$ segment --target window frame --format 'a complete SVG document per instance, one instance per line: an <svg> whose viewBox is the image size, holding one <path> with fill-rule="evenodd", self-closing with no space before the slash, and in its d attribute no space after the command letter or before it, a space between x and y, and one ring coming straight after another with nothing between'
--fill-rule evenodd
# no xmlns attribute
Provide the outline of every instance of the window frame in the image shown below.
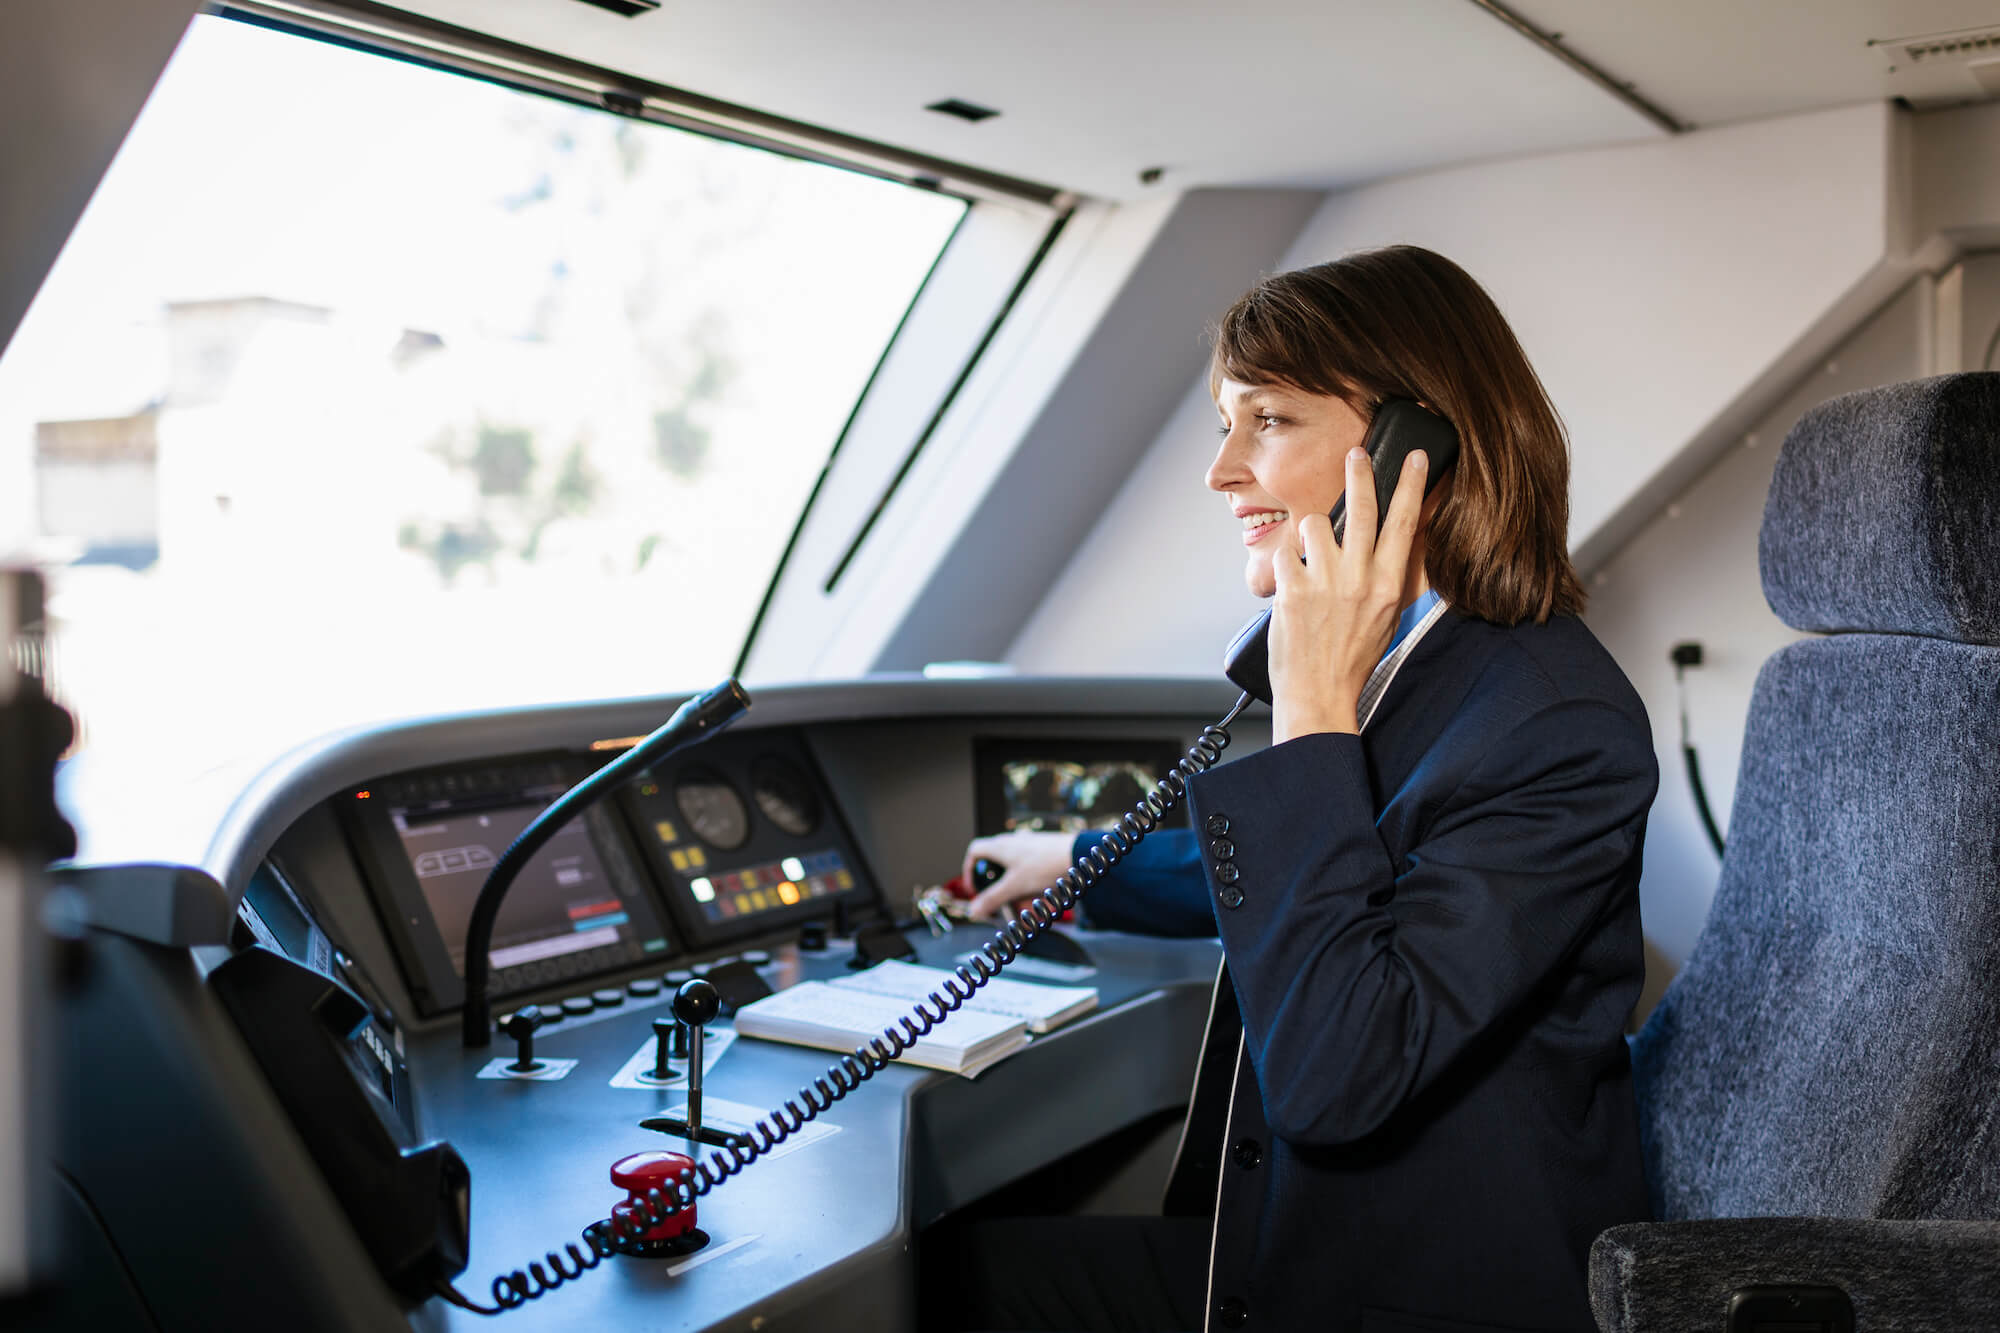
<svg viewBox="0 0 2000 1333"><path fill-rule="evenodd" d="M788 614L784 588L813 585L830 598L901 486L1081 201L1068 191L764 113L363 0L210 0L203 12L783 155L848 170L961 199L968 208L924 279L834 439L739 645L733 670L741 675L754 658L772 660L771 640L821 637L823 616Z"/></svg>

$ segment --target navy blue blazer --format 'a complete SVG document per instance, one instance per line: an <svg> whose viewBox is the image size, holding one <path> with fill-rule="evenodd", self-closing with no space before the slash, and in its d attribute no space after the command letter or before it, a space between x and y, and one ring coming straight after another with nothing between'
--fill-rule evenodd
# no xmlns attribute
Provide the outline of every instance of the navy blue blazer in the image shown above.
<svg viewBox="0 0 2000 1333"><path fill-rule="evenodd" d="M1092 925L1172 934L1220 933L1226 958L1169 1199L1169 1211L1216 1212L1207 1318L1211 1327L1360 1331L1595 1330L1586 1299L1587 1249L1604 1227L1649 1217L1624 1029L1643 981L1638 889L1645 818L1658 782L1649 726L1641 702L1615 663L1577 619L1506 628L1448 612L1418 644L1362 735L1309 735L1224 764L1192 782L1193 832L1154 835L1085 899Z"/></svg>

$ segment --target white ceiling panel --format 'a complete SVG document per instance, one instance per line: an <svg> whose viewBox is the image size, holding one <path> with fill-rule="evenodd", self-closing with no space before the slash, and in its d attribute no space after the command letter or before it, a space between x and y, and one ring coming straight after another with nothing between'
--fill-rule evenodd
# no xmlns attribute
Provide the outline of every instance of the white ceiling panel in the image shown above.
<svg viewBox="0 0 2000 1333"><path fill-rule="evenodd" d="M1515 0L1515 10L1545 30L1559 31L1567 48L1626 79L1685 122L1712 125L1858 102L1903 98L1920 109L2000 95L2000 62L2000 45L2000 0Z"/></svg>
<svg viewBox="0 0 2000 1333"><path fill-rule="evenodd" d="M1140 171L1163 166L1162 189L1209 185L1337 185L1475 159L1653 137L1661 133L1638 114L1466 0L1240 0L1228 8L1205 0L1026 0L976 5L925 0L667 0L659 11L628 20L573 0L405 0L406 10L753 108L1056 186L1119 199L1144 194ZM949 97L998 109L994 119L971 125L922 108Z"/></svg>

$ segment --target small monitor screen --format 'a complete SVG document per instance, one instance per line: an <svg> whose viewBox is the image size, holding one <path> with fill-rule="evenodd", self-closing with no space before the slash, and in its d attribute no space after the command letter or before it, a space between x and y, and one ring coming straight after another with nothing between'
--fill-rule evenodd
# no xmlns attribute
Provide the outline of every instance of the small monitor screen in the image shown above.
<svg viewBox="0 0 2000 1333"><path fill-rule="evenodd" d="M1025 742L982 741L976 746L978 831L982 835L1019 831L1076 833L1115 826L1177 762L1181 749L1172 742ZM1170 825L1182 822L1178 810L1165 821Z"/></svg>
<svg viewBox="0 0 2000 1333"><path fill-rule="evenodd" d="M479 894L507 849L582 770L564 761L524 761L517 765L473 771L444 770L389 778L353 792L347 804L373 873L385 923L406 967L418 1005L427 1014L455 1007L462 999L467 928ZM671 941L625 844L614 814L600 806L587 810L556 830L514 878L495 923L490 954L492 995L503 995L617 969L671 951Z"/></svg>
<svg viewBox="0 0 2000 1333"><path fill-rule="evenodd" d="M578 819L560 829L522 871L510 891L495 926L491 963L497 969L618 945L632 936L631 910L610 882L585 823ZM540 812L546 802L462 812L435 808L390 810L391 821L434 920L447 945L455 972L464 975L464 936L478 893L502 853Z"/></svg>
<svg viewBox="0 0 2000 1333"><path fill-rule="evenodd" d="M694 949L770 934L805 921L871 907L876 902L873 883L814 757L798 735L786 730L744 731L716 738L690 760L665 763L625 787L619 799L643 852L666 891L667 908Z"/></svg>

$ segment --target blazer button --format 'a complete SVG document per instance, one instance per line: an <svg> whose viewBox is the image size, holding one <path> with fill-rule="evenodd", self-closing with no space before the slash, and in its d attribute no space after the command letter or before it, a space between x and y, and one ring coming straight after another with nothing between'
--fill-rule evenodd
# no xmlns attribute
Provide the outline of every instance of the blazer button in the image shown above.
<svg viewBox="0 0 2000 1333"><path fill-rule="evenodd" d="M1212 838L1223 837L1229 832L1231 825L1226 815L1218 812L1208 816L1204 822L1205 832Z"/></svg>
<svg viewBox="0 0 2000 1333"><path fill-rule="evenodd" d="M1215 875L1219 882L1226 885L1233 885L1239 881L1241 873L1239 868L1232 862L1224 861L1217 864L1214 869Z"/></svg>
<svg viewBox="0 0 2000 1333"><path fill-rule="evenodd" d="M1239 1328L1245 1325L1248 1315L1247 1305L1239 1298L1231 1297L1220 1302L1216 1309L1217 1321L1225 1328Z"/></svg>
<svg viewBox="0 0 2000 1333"><path fill-rule="evenodd" d="M1236 849L1232 841L1226 838L1219 838L1211 845L1211 852L1217 861L1224 862L1233 860Z"/></svg>
<svg viewBox="0 0 2000 1333"><path fill-rule="evenodd" d="M1261 1162L1261 1147L1255 1139L1245 1138L1237 1141L1231 1148L1232 1158L1239 1167L1246 1170L1254 1168Z"/></svg>
<svg viewBox="0 0 2000 1333"><path fill-rule="evenodd" d="M1245 899L1241 890L1233 885L1225 885L1217 894L1224 907L1232 909L1239 907Z"/></svg>

